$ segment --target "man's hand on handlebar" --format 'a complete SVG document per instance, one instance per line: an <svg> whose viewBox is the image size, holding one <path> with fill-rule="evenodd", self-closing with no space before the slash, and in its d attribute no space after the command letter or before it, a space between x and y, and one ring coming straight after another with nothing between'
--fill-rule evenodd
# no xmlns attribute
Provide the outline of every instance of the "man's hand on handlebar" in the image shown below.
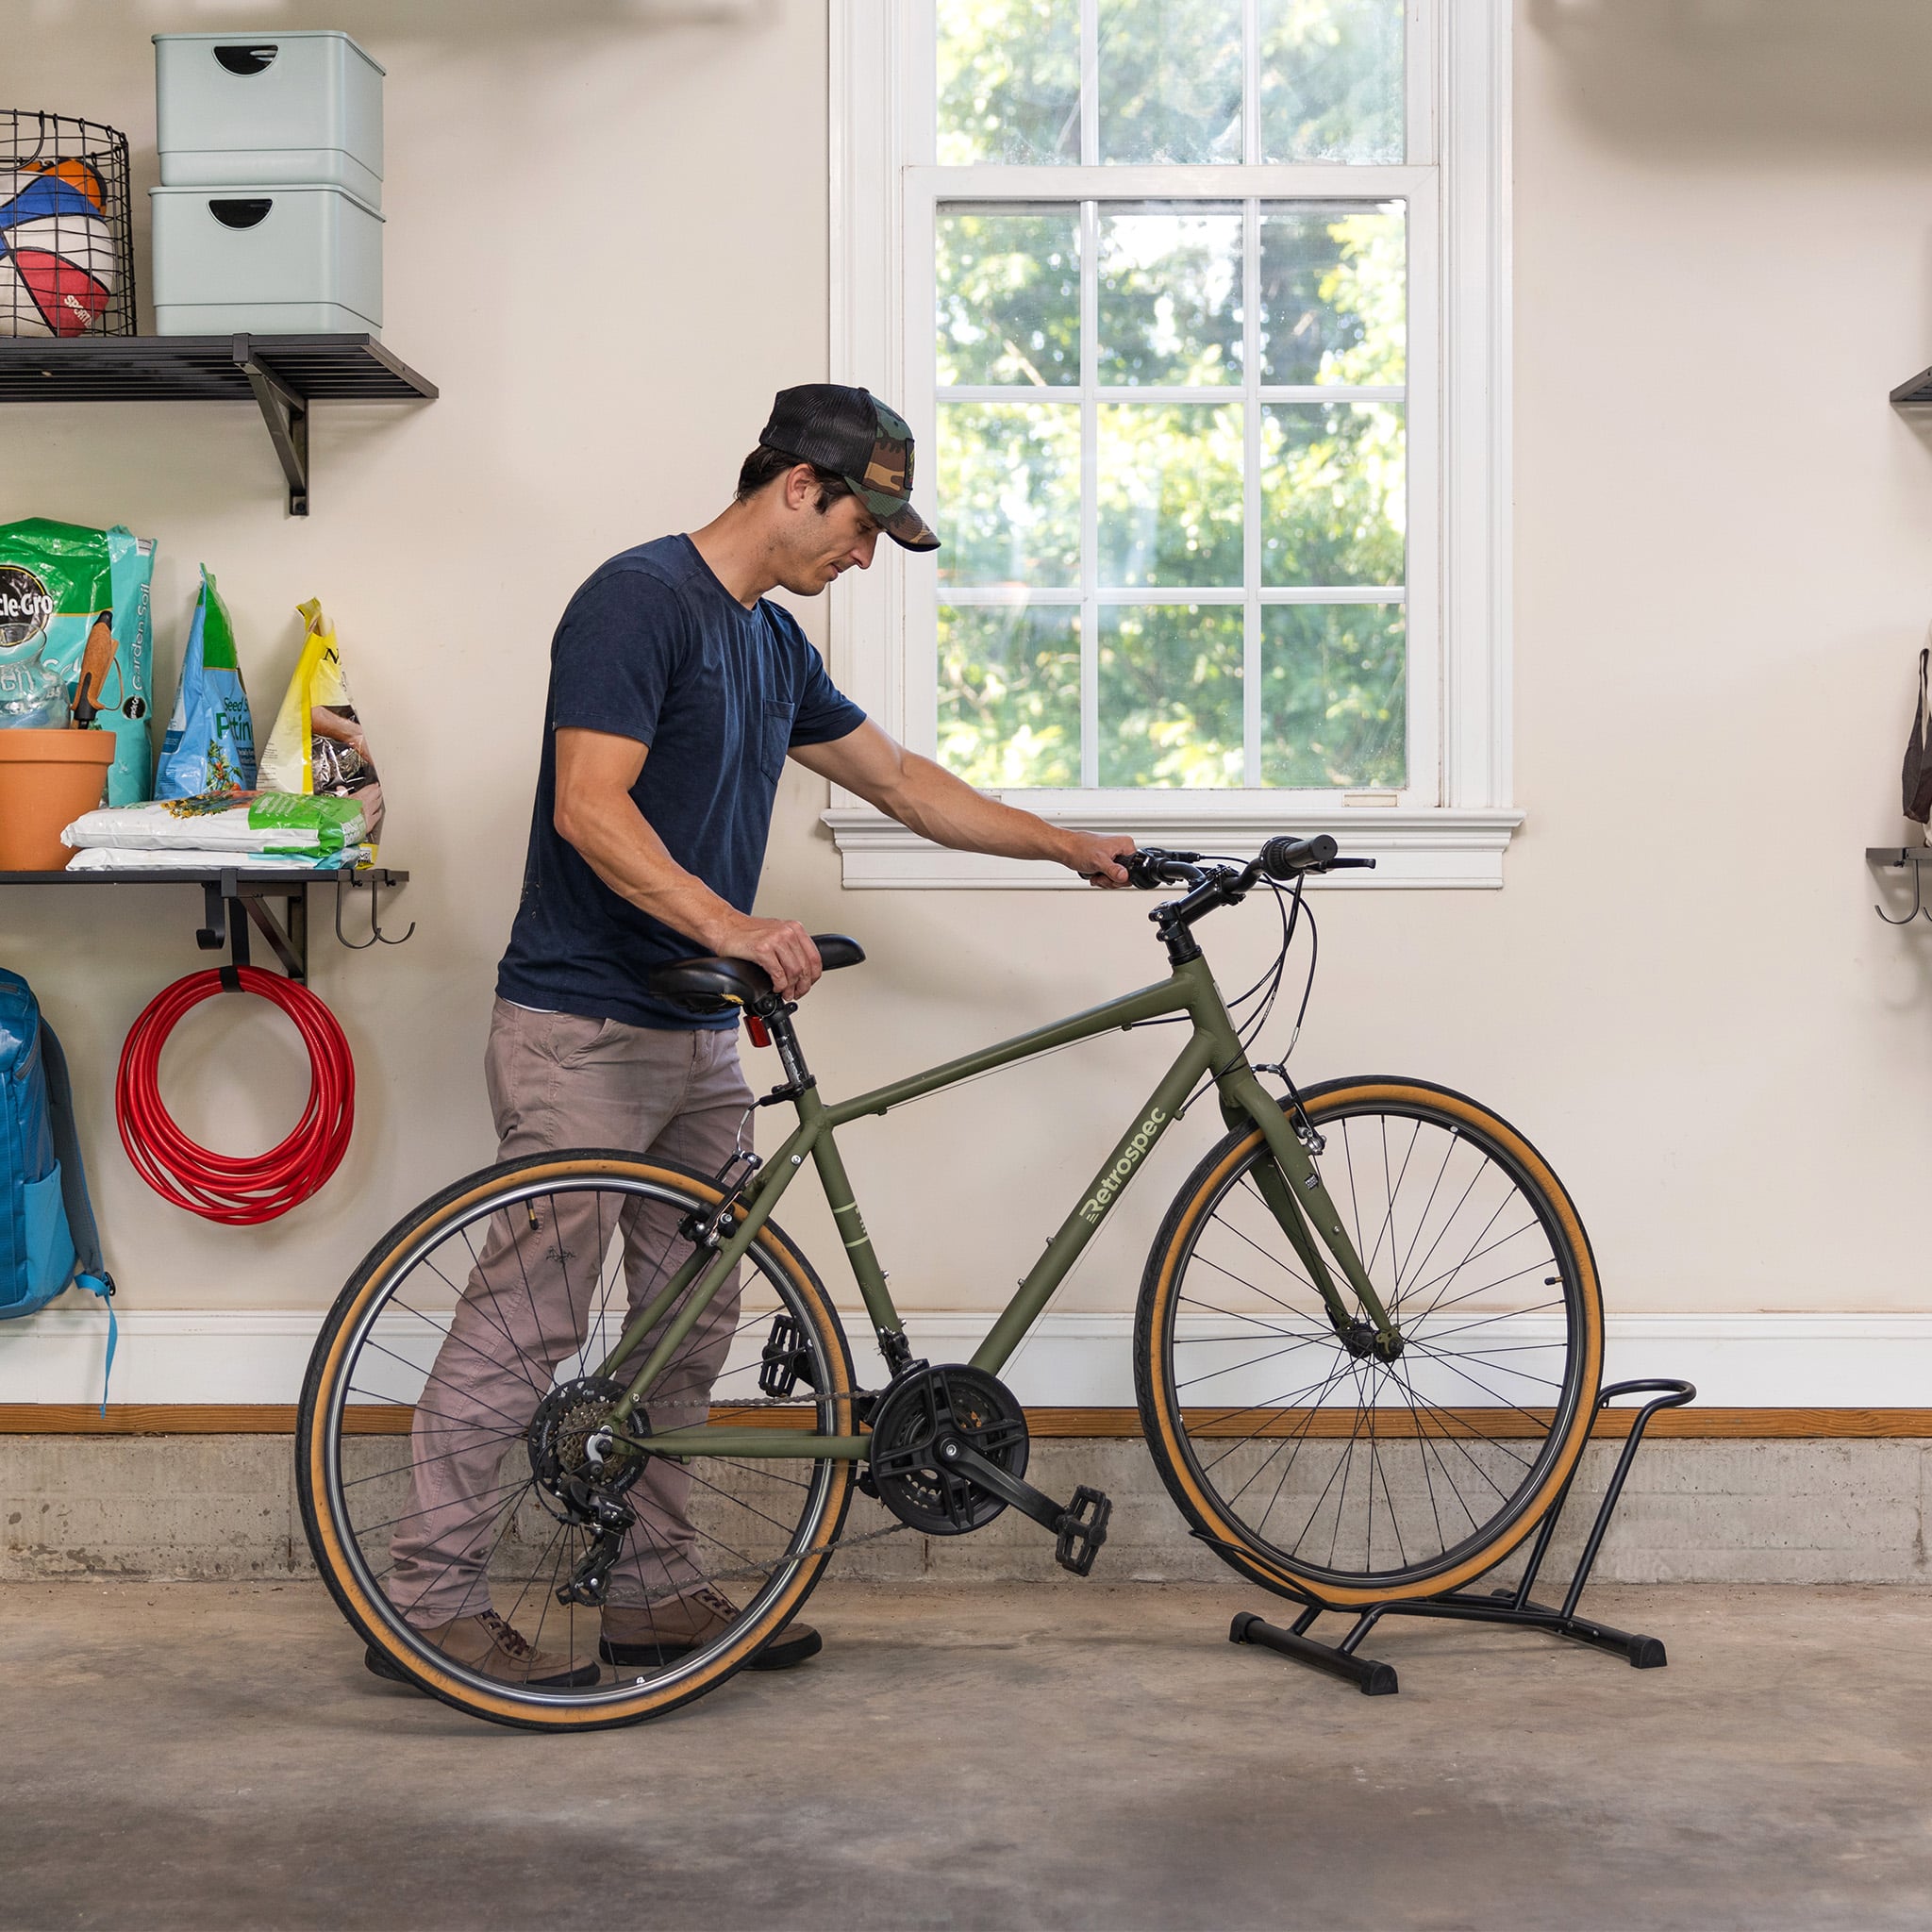
<svg viewBox="0 0 1932 1932"><path fill-rule="evenodd" d="M1338 856L1335 839L1325 833L1303 839L1284 835L1269 840L1245 869L1208 858L1199 853L1147 847L1126 860L1129 884L1148 891L1174 884L1202 889L1217 883L1232 899L1247 892L1263 875L1283 882L1308 873L1324 873L1345 869L1374 869L1374 859Z"/></svg>
<svg viewBox="0 0 1932 1932"><path fill-rule="evenodd" d="M792 920L769 919L735 914L704 937L707 944L720 957L754 961L768 974L777 993L788 1001L800 1001L822 975L824 968L816 945L804 924Z"/></svg>
<svg viewBox="0 0 1932 1932"><path fill-rule="evenodd" d="M1111 890L1130 885L1129 874L1119 861L1133 854L1137 847L1131 836L1110 834L1094 834L1067 830L1060 860L1096 887Z"/></svg>

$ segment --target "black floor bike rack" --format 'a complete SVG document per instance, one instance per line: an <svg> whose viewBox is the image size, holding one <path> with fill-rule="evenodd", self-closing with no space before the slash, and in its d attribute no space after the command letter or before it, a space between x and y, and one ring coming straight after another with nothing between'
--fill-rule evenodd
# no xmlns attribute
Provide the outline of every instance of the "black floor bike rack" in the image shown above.
<svg viewBox="0 0 1932 1932"><path fill-rule="evenodd" d="M1559 1608L1534 1601L1531 1593L1582 1460L1581 1457L1542 1522L1518 1586L1481 1595L1456 1590L1433 1597L1376 1603L1360 1609L1353 1626L1338 1644L1324 1643L1306 1634L1324 1612L1339 1608L1303 1591L1307 1607L1288 1629L1246 1612L1235 1616L1228 1641L1261 1646L1356 1685L1364 1695L1393 1695L1400 1690L1394 1666L1357 1655L1359 1645L1381 1619L1391 1614L1539 1628L1624 1657L1634 1669L1657 1669L1668 1663L1661 1639L1624 1632L1575 1613L1650 1419L1661 1409L1685 1406L1696 1399L1695 1386L1677 1379L1647 1379L1621 1382L1601 1391L1596 1406L1599 1413L1617 1398L1641 1394L1653 1397L1633 1416L1628 1436Z"/></svg>

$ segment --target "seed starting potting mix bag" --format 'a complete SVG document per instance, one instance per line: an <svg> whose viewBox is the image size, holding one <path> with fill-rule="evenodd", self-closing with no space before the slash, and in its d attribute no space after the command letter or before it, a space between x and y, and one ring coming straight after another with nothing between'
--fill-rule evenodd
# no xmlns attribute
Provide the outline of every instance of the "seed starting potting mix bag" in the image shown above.
<svg viewBox="0 0 1932 1932"><path fill-rule="evenodd" d="M211 575L204 564L175 702L158 763L154 796L163 800L254 790L257 773L252 717L239 664L231 622Z"/></svg>
<svg viewBox="0 0 1932 1932"><path fill-rule="evenodd" d="M311 599L297 607L307 625L304 648L259 763L258 779L261 791L354 799L360 808L372 841L379 838L383 808L380 783L344 675L333 627L323 614L319 600Z"/></svg>
<svg viewBox="0 0 1932 1932"><path fill-rule="evenodd" d="M366 843L368 829L359 800L263 792L245 794L229 792L157 802L140 807L98 808L81 815L62 831L61 841L70 848L167 852L180 850L215 851L302 857L341 853Z"/></svg>
<svg viewBox="0 0 1932 1932"><path fill-rule="evenodd" d="M108 774L107 794L111 804L140 803L151 794L151 752L148 731L152 671L150 591L155 544L119 526L104 531L35 518L0 526L0 727L61 728L75 715L113 733L117 754Z"/></svg>

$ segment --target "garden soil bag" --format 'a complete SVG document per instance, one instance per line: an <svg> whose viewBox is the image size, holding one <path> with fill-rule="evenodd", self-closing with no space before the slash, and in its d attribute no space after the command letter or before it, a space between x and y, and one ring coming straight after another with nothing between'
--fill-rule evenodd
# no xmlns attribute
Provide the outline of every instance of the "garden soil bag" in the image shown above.
<svg viewBox="0 0 1932 1932"><path fill-rule="evenodd" d="M335 634L315 599L297 606L307 626L303 651L259 762L258 780L261 791L353 799L360 807L370 841L379 840L383 809L380 781L344 675Z"/></svg>
<svg viewBox="0 0 1932 1932"><path fill-rule="evenodd" d="M158 801L253 791L257 774L252 716L240 668L229 614L205 564L175 704L157 769L154 795Z"/></svg>
<svg viewBox="0 0 1932 1932"><path fill-rule="evenodd" d="M139 803L151 796L152 764L148 726L152 674L150 591L155 544L120 526L105 530L32 519L0 526L0 727L62 728L75 708L116 739L116 755L108 775L107 797L112 805Z"/></svg>

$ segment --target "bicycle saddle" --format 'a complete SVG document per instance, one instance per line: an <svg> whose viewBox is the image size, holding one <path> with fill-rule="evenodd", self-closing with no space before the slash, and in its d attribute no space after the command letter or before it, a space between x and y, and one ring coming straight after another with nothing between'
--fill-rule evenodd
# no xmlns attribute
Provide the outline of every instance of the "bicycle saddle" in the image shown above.
<svg viewBox="0 0 1932 1932"><path fill-rule="evenodd" d="M645 979L649 991L661 998L705 1011L718 1011L728 1006L745 1005L773 993L772 982L763 969L751 961L700 955L670 962L650 971ZM861 946L850 937L835 934L813 935L824 969L828 971L863 962L866 957Z"/></svg>

